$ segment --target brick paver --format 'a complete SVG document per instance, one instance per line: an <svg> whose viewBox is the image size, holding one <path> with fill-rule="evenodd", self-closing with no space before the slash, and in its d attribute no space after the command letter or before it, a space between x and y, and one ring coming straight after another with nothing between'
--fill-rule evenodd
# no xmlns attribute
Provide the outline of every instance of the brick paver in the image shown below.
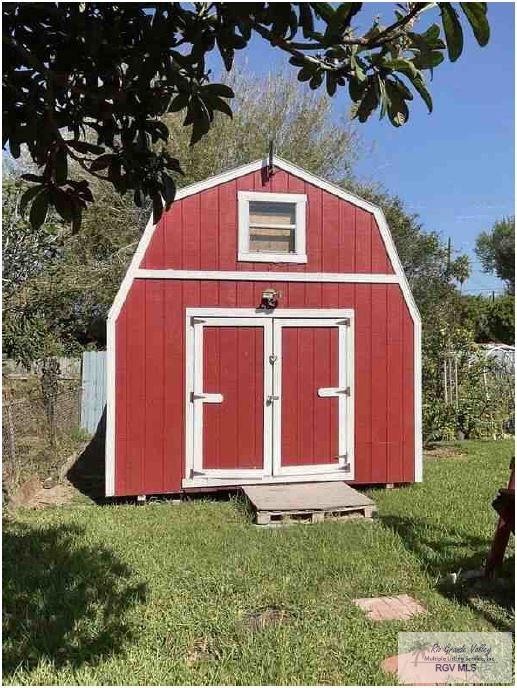
<svg viewBox="0 0 517 688"><path fill-rule="evenodd" d="M368 618L374 621L399 620L405 620L415 615L425 613L426 608L413 598L405 594L395 596L389 596L374 598L364 598L354 599L352 602L358 606L366 612Z"/></svg>

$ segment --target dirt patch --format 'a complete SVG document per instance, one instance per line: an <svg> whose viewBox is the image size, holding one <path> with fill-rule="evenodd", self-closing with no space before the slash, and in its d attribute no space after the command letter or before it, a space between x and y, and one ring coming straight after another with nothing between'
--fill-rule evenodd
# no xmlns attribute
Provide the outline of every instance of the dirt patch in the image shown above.
<svg viewBox="0 0 517 688"><path fill-rule="evenodd" d="M41 481L36 478L32 478L24 483L9 500L8 504L9 508L14 509L20 508L39 509L57 506L62 506L68 504L81 495L68 481L60 482L48 488L43 487Z"/></svg>
<svg viewBox="0 0 517 688"><path fill-rule="evenodd" d="M210 651L209 642L207 638L197 638L187 651L186 660L187 665L190 666L200 662L205 662L214 658L214 653Z"/></svg>
<svg viewBox="0 0 517 688"><path fill-rule="evenodd" d="M69 483L65 482L63 483L59 483L50 488L43 488L36 493L28 502L26 505L28 508L39 509L48 507L61 506L68 504L74 499L77 494L77 492Z"/></svg>
<svg viewBox="0 0 517 688"><path fill-rule="evenodd" d="M243 620L243 625L247 631L254 632L262 630L267 626L285 623L289 620L289 613L285 610L278 608L266 608L266 609L249 612L246 614Z"/></svg>
<svg viewBox="0 0 517 688"><path fill-rule="evenodd" d="M424 450L424 454L425 458L436 459L460 459L466 457L466 452L463 448L455 446L446 447L444 446L432 446Z"/></svg>
<svg viewBox="0 0 517 688"><path fill-rule="evenodd" d="M9 507L16 508L26 506L42 488L42 483L40 479L35 476L23 482L18 488L9 498Z"/></svg>

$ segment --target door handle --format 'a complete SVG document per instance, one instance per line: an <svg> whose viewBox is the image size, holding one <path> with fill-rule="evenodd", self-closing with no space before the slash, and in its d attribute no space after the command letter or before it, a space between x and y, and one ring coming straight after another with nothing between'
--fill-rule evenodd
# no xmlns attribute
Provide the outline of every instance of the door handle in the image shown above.
<svg viewBox="0 0 517 688"><path fill-rule="evenodd" d="M191 402L199 400L205 403L221 403L224 399L223 395L218 393L205 393L201 392L199 393L191 392Z"/></svg>
<svg viewBox="0 0 517 688"><path fill-rule="evenodd" d="M280 399L281 398L277 395L271 395L271 394L267 396L266 404L270 404L274 401L276 401Z"/></svg>
<svg viewBox="0 0 517 688"><path fill-rule="evenodd" d="M317 393L319 397L336 397L341 395L350 396L351 394L350 387L345 387L343 388L319 388Z"/></svg>

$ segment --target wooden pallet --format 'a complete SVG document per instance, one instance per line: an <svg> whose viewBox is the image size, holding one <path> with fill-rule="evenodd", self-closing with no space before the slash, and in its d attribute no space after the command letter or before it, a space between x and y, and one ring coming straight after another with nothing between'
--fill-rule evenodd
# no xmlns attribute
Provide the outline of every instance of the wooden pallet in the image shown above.
<svg viewBox="0 0 517 688"><path fill-rule="evenodd" d="M256 525L273 527L298 523L318 523L327 520L346 520L354 518L362 518L371 519L376 509L372 500L344 483L333 482L331 483L304 483L281 485L262 485L246 486L242 488L256 511Z"/></svg>

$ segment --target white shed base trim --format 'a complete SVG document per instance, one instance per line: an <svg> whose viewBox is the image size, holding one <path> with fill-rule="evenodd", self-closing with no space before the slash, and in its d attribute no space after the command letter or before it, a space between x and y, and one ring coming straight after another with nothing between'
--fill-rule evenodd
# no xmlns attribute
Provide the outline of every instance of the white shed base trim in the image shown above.
<svg viewBox="0 0 517 688"><path fill-rule="evenodd" d="M345 472L341 474L334 472L330 473L320 473L297 475L265 476L261 479L253 478L237 478L233 479L196 477L182 480L182 488L217 487L226 487L245 485L294 483L305 482L319 482L338 481L345 482L354 480Z"/></svg>

